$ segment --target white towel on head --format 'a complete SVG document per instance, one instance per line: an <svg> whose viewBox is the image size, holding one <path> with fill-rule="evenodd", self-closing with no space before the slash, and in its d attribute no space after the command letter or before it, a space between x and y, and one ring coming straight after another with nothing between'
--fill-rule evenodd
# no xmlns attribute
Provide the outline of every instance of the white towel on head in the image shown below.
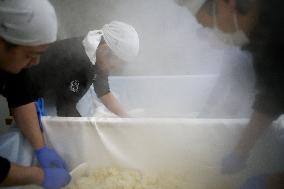
<svg viewBox="0 0 284 189"><path fill-rule="evenodd" d="M96 51L101 40L103 34L101 30L92 30L94 31L89 31L88 33L82 42L83 45L85 49L85 51L90 60L93 65L95 65L96 61Z"/></svg>
<svg viewBox="0 0 284 189"><path fill-rule="evenodd" d="M102 29L104 38L107 44L114 53L120 58L128 62L138 55L139 49L139 38L137 33L135 29L130 25L122 22L117 21L113 21L109 24L104 25Z"/></svg>
<svg viewBox="0 0 284 189"><path fill-rule="evenodd" d="M135 57L138 55L139 47L139 38L137 33L135 29L130 25L122 22L114 21L109 24L103 26L102 30L97 30L89 31L88 33L82 42L85 49L87 55L92 63L95 64L96 60L96 51L102 37L102 35L106 43L116 56L127 62L131 61Z"/></svg>
<svg viewBox="0 0 284 189"><path fill-rule="evenodd" d="M58 29L56 13L53 7L48 0L2 0L0 3L0 36L7 41L14 44L21 45L34 46L51 43L55 41L57 37L57 33Z"/></svg>

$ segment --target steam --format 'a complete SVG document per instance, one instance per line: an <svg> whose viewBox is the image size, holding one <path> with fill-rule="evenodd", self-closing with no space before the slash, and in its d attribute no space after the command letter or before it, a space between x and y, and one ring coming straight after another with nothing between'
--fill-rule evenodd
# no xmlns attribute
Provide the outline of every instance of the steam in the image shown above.
<svg viewBox="0 0 284 189"><path fill-rule="evenodd" d="M81 1L52 1L57 9L60 24L59 39L85 35L90 30L99 29L105 24L113 20L121 20L134 26L138 32L140 37L140 56L131 64L127 65L124 74L129 75L158 75L195 74L214 73L218 72L218 65L221 61L214 61L212 55L221 57L213 53L201 46L202 41L197 43L196 35L200 32L196 28L203 27L198 24L188 8L180 6L173 0L159 0L155 1L147 0L142 1L138 0L99 0L91 1L83 0ZM203 39L203 36L198 37ZM208 52L207 55L203 53Z"/></svg>
<svg viewBox="0 0 284 189"><path fill-rule="evenodd" d="M106 0L58 1L53 0L52 2L57 10L60 24L59 38L61 39L84 35L90 30L99 29L105 24L113 20L119 20L133 25L139 34L140 40L140 52L136 60L126 66L122 72L115 72L114 75L171 76L181 76L178 79L169 81L165 80L160 80L160 82L169 82L168 90L164 90L164 84L154 83L155 89L148 94L146 91L153 90L153 86L150 90L148 85L154 85L151 81L139 83L139 92L127 91L132 86L126 87L126 100L123 100L123 95L119 94L121 91L117 89L119 95L122 99L122 104L129 108L144 108L137 106L133 107L129 101L131 95L137 99L141 99L137 96L150 96L153 101L161 103L158 108L145 97L139 104L153 104L151 108L160 109L156 111L168 110L174 107L173 112L188 109L184 106L190 106L193 104L183 103L190 101L194 102L197 95L205 97L196 101L204 103L203 112L202 116L219 117L231 117L222 115L228 108L235 107L230 112L235 115L243 117L249 117L253 98L253 87L254 79L250 56L236 47L230 47L223 44L213 35L211 30L200 25L187 7L181 6L174 0ZM208 81L194 78L196 82L191 81L185 85L181 75L194 76L210 76ZM201 88L195 87L205 83L213 83L206 88ZM189 90L201 89L200 91L189 91ZM215 109L211 107L218 107L219 111ZM216 76L213 80L211 76ZM123 83L127 86L127 81ZM210 114L218 112L219 114ZM187 95L179 95L183 93ZM204 96L204 93L209 94ZM217 77L217 84L215 81Z"/></svg>

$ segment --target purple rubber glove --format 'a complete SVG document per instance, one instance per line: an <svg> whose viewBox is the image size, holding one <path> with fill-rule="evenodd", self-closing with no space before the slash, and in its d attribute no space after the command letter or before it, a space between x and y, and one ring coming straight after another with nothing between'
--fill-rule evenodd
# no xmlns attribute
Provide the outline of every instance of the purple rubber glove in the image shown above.
<svg viewBox="0 0 284 189"><path fill-rule="evenodd" d="M267 189L266 178L268 177L265 175L261 175L259 176L252 177L248 179L247 179L245 183L239 188L241 189Z"/></svg>
<svg viewBox="0 0 284 189"><path fill-rule="evenodd" d="M68 172L64 169L60 168L45 168L43 169L44 173L44 179L41 185L46 189L59 189L65 186L70 182L71 178L71 177Z"/></svg>
<svg viewBox="0 0 284 189"><path fill-rule="evenodd" d="M246 167L246 163L248 156L243 156L236 154L238 153L233 152L223 159L222 164L222 168L221 172L224 174L232 174L236 173L240 171Z"/></svg>
<svg viewBox="0 0 284 189"><path fill-rule="evenodd" d="M53 150L48 148L49 147L44 147L35 151L35 153L39 162L40 166L43 168L62 168L68 171L68 168L64 160L58 155L56 151Z"/></svg>

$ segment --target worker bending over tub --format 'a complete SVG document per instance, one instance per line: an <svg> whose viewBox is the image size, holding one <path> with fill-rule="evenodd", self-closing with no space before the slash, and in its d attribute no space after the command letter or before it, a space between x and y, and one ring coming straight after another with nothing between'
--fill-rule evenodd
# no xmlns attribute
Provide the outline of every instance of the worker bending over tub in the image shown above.
<svg viewBox="0 0 284 189"><path fill-rule="evenodd" d="M109 72L122 66L127 62L131 62L137 55L139 50L139 40L137 32L132 26L122 22L114 21L109 24L104 25L102 29L90 31L85 37L72 38L59 41L50 46L46 53L42 58L39 66L32 69L31 74L34 79L33 81L37 89L33 91L40 91L37 95L52 103L51 105L55 104L58 116L70 117L77 117L81 116L76 107L77 103L89 89L92 83L96 94L103 104L113 113L121 117L127 117L127 114L110 90L108 79Z"/></svg>

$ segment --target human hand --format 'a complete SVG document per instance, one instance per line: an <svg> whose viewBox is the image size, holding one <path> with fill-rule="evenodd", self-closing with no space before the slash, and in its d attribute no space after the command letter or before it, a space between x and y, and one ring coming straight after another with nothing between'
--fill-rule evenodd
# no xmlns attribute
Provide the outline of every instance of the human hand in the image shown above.
<svg viewBox="0 0 284 189"><path fill-rule="evenodd" d="M235 152L233 152L224 158L222 162L222 168L221 172L224 174L232 174L236 173L240 171L246 167L247 155L241 155Z"/></svg>
<svg viewBox="0 0 284 189"><path fill-rule="evenodd" d="M43 183L42 181L41 185L46 189L59 189L65 186L70 182L71 178L70 174L64 169L62 168L45 168L43 169L44 173Z"/></svg>
<svg viewBox="0 0 284 189"><path fill-rule="evenodd" d="M43 147L35 151L35 153L39 162L40 166L43 168L62 168L68 171L68 169L67 165L63 159L59 156L57 152L47 147Z"/></svg>

